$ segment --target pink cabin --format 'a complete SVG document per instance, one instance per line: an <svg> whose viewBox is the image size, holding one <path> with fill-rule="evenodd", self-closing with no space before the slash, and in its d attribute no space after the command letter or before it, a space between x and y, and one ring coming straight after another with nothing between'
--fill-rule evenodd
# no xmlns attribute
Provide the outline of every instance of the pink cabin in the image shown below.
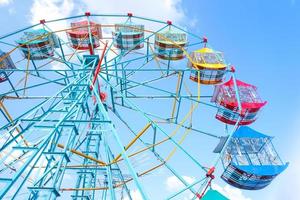
<svg viewBox="0 0 300 200"><path fill-rule="evenodd" d="M237 121L240 115L241 118L238 125L247 125L253 123L256 119L257 114L259 111L267 102L262 100L259 96L257 92L257 88L254 86L238 80L236 80L239 95L242 109L243 110L239 111L238 106L238 102L234 85L232 77L229 81L221 85L216 86L214 92L212 100L214 102L218 105L218 111L216 115L216 118L224 123L234 125Z"/></svg>
<svg viewBox="0 0 300 200"><path fill-rule="evenodd" d="M71 25L71 30L67 31L67 34L72 47L75 49L81 50L85 50L90 49L92 42L93 48L96 48L100 46L99 39L100 39L102 38L102 34L101 25L94 22L87 23L89 22L87 21L79 21L77 22L72 22ZM90 29L91 37L90 39L89 30L89 25L90 23Z"/></svg>

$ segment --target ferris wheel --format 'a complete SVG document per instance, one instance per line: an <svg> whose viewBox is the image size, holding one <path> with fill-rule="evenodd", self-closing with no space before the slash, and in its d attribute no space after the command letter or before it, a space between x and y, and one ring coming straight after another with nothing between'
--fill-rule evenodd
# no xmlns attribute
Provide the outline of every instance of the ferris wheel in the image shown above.
<svg viewBox="0 0 300 200"><path fill-rule="evenodd" d="M220 178L226 183L240 189L253 190L262 189L270 184L274 178L286 169L288 165L281 160L272 143L272 137L255 130L247 126L255 122L259 113L266 103L259 95L255 86L237 79L234 67L226 62L223 53L212 48L205 37L201 37L168 21L163 21L136 16L131 13L120 15L94 14L87 12L82 15L47 21L42 19L39 23L0 37L0 124L0 199L135 199L132 193L137 192L141 199L183 199L188 194L188 199L229 199L214 189L212 182ZM167 190L164 181L169 176L175 177L181 186L174 191ZM191 182L186 176L193 177Z"/></svg>

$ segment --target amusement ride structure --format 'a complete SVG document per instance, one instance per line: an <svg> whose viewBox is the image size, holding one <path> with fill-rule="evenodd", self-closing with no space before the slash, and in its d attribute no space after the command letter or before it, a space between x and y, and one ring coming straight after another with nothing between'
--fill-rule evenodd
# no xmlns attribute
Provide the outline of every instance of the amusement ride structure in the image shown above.
<svg viewBox="0 0 300 200"><path fill-rule="evenodd" d="M236 79L235 68L227 63L222 52L217 51L210 47L207 38L201 37L175 25L170 21L162 21L136 16L131 13L124 15L114 15L94 14L87 12L83 15L48 21L42 19L39 23L0 37L0 134L0 199L111 199L134 199L133 193L139 193L142 199L183 199L183 195L189 195L190 199L228 199L213 189L212 181L218 176L228 184L241 189L256 190L266 187L278 175L289 165L281 160L272 143L272 138L249 127L257 118L259 112L266 103L261 99L255 86ZM174 176L181 186L174 191L164 191L166 177ZM55 28L57 23L67 25L62 29ZM191 182L186 176L193 177Z"/></svg>

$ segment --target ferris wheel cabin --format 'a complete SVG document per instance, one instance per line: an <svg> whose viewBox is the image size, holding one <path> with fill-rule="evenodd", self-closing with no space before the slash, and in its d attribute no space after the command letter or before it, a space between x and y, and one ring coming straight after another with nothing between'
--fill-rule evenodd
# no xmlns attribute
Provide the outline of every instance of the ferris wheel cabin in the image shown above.
<svg viewBox="0 0 300 200"><path fill-rule="evenodd" d="M10 69L14 69L16 68L10 56L8 55L4 52L0 50L0 83L5 81L9 78L7 77L14 71L5 71L3 70Z"/></svg>
<svg viewBox="0 0 300 200"><path fill-rule="evenodd" d="M205 47L191 53L190 57L191 59L189 63L189 65L193 70L191 71L190 78L192 81L196 82L200 81L200 83L208 85L212 85L217 84L222 82L225 74L226 72L226 65L223 58L223 54L221 52L217 52L212 49Z"/></svg>
<svg viewBox="0 0 300 200"><path fill-rule="evenodd" d="M186 33L175 31L174 31L170 29L168 31L156 34L155 39L155 52L157 56L158 57L165 60L179 60L184 58L184 47L186 46L187 42L187 37Z"/></svg>
<svg viewBox="0 0 300 200"><path fill-rule="evenodd" d="M233 135L230 140L223 152L222 158L222 162L225 169L221 177L224 181L233 186L241 189L254 190L258 190L263 188L267 186L272 182L275 177L284 171L287 167L289 163L283 163L281 159L275 149L272 143L272 137L265 135L250 128L246 126L241 126ZM222 148L219 144L214 153L221 153Z"/></svg>
<svg viewBox="0 0 300 200"><path fill-rule="evenodd" d="M31 60L39 60L46 59L53 56L54 54L54 48L58 47L57 43L57 39L55 35L43 29L39 29L37 30L33 30L29 32L24 32L23 36L18 40L16 41L20 46L20 50L22 51L25 58Z"/></svg>
<svg viewBox="0 0 300 200"><path fill-rule="evenodd" d="M102 37L102 32L101 25L94 22L88 21L87 20L83 21L71 22L71 30L67 31L68 38L71 43L72 48L79 50L88 50L92 45L94 49L100 46L99 38L100 40Z"/></svg>
<svg viewBox="0 0 300 200"><path fill-rule="evenodd" d="M229 81L221 85L215 86L214 94L212 100L214 102L218 105L218 110L216 116L217 119L227 124L234 125L241 115L241 120L239 121L239 125L248 125L252 123L256 120L257 115L259 111L267 102L262 100L259 96L258 92L256 87L254 86L238 80L236 82L241 103L242 110L238 113L239 107L233 80L232 77Z"/></svg>
<svg viewBox="0 0 300 200"><path fill-rule="evenodd" d="M131 22L127 22L129 23L119 24L115 24L115 32L113 32L114 46L119 49L123 50L140 49L144 47L144 25L139 24L135 24Z"/></svg>

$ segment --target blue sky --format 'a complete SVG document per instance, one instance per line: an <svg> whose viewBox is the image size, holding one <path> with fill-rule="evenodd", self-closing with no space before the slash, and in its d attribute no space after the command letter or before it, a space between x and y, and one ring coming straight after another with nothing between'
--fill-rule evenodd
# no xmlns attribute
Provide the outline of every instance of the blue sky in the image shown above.
<svg viewBox="0 0 300 200"><path fill-rule="evenodd" d="M251 0L246 1L232 0L225 1L219 0L187 0L183 1L175 0L161 1L161 6L157 6L160 1L152 1L151 6L166 9L158 13L153 9L135 1L127 0L119 4L111 0L109 6L104 0L100 8L90 5L97 5L96 1L88 0L86 4L79 0L69 1L73 3L73 9L68 13L71 14L89 8L99 12L125 12L129 9L133 12L142 13L149 17L170 18L181 26L186 27L192 32L200 36L204 35L208 37L210 44L215 48L224 52L226 59L236 67L238 78L258 86L261 96L269 102L258 119L252 127L275 137L274 143L283 159L291 162L290 167L281 175L266 189L254 192L243 192L244 196L252 199L277 200L281 199L298 200L300 184L300 163L299 154L300 138L299 134L300 126L300 67L298 61L300 50L300 2L296 0L280 0L272 1ZM34 1L8 0L0 0L0 17L1 31L0 35L28 25L43 13L34 13L30 11ZM47 2L46 0L42 0L39 2ZM36 4L40 0L35 0ZM52 2L61 2L56 0Z"/></svg>

